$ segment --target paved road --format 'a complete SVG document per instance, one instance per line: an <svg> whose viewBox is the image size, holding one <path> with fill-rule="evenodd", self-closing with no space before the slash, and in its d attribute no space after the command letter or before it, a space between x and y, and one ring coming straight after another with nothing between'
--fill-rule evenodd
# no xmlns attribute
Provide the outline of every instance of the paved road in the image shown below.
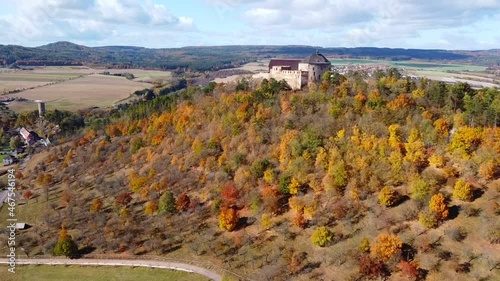
<svg viewBox="0 0 500 281"><path fill-rule="evenodd" d="M177 270L199 274L209 278L215 281L222 281L222 276L209 270L192 265L183 263L159 261L141 260L112 260L90 259L17 259L15 264L24 265L34 264L45 265L77 265L100 266L118 266L141 267L157 268L164 269ZM2 259L0 263L6 264L8 260Z"/></svg>

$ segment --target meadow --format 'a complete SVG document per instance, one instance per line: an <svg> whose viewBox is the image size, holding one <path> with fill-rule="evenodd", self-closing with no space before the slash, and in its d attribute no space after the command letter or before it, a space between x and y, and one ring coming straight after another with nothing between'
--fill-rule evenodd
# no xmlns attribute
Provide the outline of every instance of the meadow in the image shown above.
<svg viewBox="0 0 500 281"><path fill-rule="evenodd" d="M16 274L7 273L7 266L2 265L0 272L1 279L5 281L38 280L36 281L64 281L68 280L91 281L133 281L137 280L166 281L205 281L210 279L195 274L179 271L142 268L114 267L94 267L64 266L22 266L17 268Z"/></svg>

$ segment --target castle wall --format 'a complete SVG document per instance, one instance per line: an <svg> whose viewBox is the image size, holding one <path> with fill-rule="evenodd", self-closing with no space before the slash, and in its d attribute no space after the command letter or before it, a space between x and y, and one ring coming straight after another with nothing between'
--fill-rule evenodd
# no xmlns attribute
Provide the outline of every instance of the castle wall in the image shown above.
<svg viewBox="0 0 500 281"><path fill-rule="evenodd" d="M286 81L293 90L296 90L301 89L305 82L306 84L308 80L303 79L302 71L292 70L280 70L277 68L273 68L270 72L270 78L273 78L279 81L284 80Z"/></svg>

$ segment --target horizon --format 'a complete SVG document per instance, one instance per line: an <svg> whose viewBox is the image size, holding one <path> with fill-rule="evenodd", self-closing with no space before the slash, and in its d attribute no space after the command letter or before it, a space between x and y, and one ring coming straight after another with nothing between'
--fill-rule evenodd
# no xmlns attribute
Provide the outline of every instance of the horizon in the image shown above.
<svg viewBox="0 0 500 281"><path fill-rule="evenodd" d="M362 47L441 50L492 50L500 48L500 38L494 26L500 26L500 0L457 3L450 1L425 1L417 3L408 3L402 0L393 0L381 6L376 0L343 2L337 0L325 1L313 0L309 2L276 0L200 0L177 2L162 0L115 0L111 1L95 0L60 0L47 2L40 0L18 0L16 7L9 4L10 0L0 0L1 44L34 47L45 45L53 42L66 41L90 47L113 46L136 46L155 49L166 48L228 46L290 46L331 46L325 48L351 48Z"/></svg>
<svg viewBox="0 0 500 281"><path fill-rule="evenodd" d="M171 49L194 48L199 48L222 47L257 47L261 46L272 47L306 47L310 48L331 49L355 49L360 48L393 49L413 50L440 51L472 51L470 52L479 51L493 51L500 50L500 48L484 49L472 49L468 50L464 49L449 49L427 48L415 48L393 47L382 47L360 46L355 47L335 46L316 46L312 45L292 44L281 45L273 44L275 45L253 44L215 45L189 45L177 47L149 47L137 45L95 45L95 46L80 44L74 42L68 41L56 41L54 42L50 42L46 44L35 46L28 46L13 44L0 44L0 46L17 46L29 48L38 48L43 47L49 45L60 43L68 43L80 46L91 48L116 47L131 47L135 48L156 49Z"/></svg>

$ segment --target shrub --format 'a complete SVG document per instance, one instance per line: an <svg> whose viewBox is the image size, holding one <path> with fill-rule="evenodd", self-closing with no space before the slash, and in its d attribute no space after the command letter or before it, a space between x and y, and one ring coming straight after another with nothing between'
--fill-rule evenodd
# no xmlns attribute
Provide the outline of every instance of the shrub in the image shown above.
<svg viewBox="0 0 500 281"><path fill-rule="evenodd" d="M446 231L446 234L453 240L459 242L463 240L467 237L467 231L462 227L454 227Z"/></svg>
<svg viewBox="0 0 500 281"><path fill-rule="evenodd" d="M365 253L366 253L370 251L370 242L369 238L366 237L362 239L360 243L360 250Z"/></svg>
<svg viewBox="0 0 500 281"><path fill-rule="evenodd" d="M380 192L378 199L380 204L387 207L391 207L395 205L399 199L399 195L397 191L392 188L388 187L384 187Z"/></svg>
<svg viewBox="0 0 500 281"><path fill-rule="evenodd" d="M322 226L315 229L312 235L312 241L314 245L322 247L326 246L329 242L331 242L333 238L333 234L327 227L323 226Z"/></svg>
<svg viewBox="0 0 500 281"><path fill-rule="evenodd" d="M463 201L471 201L473 196L473 192L471 187L469 183L465 182L463 179L459 179L455 184L453 192L453 197L454 197Z"/></svg>
<svg viewBox="0 0 500 281"><path fill-rule="evenodd" d="M398 236L390 234L385 233L381 233L377 238L375 242L371 247L371 252L372 256L379 259L384 262L388 261L397 254L400 253L402 246L402 241Z"/></svg>

